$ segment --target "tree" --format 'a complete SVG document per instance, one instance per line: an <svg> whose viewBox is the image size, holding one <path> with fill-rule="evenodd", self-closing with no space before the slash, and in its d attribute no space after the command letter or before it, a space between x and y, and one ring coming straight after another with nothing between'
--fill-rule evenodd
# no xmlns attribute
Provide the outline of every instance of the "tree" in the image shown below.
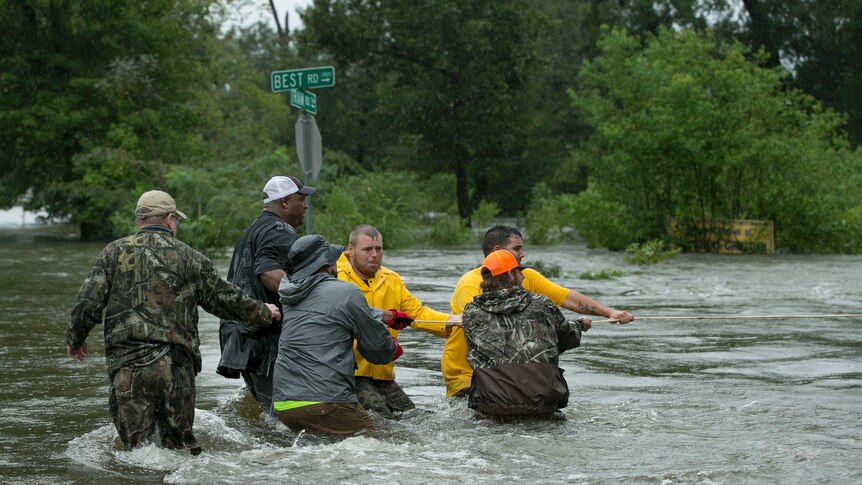
<svg viewBox="0 0 862 485"><path fill-rule="evenodd" d="M365 131L359 139L374 139L385 132L390 152L373 154L396 167L409 157L409 167L427 173L443 171L456 175L458 210L462 219L467 220L476 202L481 199L493 200L509 211L524 203L506 195L514 184L529 186L534 180L534 171L524 171L519 158L523 151L528 107L522 93L533 72L537 31L529 3L521 0L464 2L459 0L377 2L365 0L319 0L302 15L305 27L299 38L302 48L327 53L342 75L334 90L350 91L363 103L349 110ZM364 153L360 147L336 147L348 153ZM363 92L357 92L347 80L358 80Z"/></svg>
<svg viewBox="0 0 862 485"><path fill-rule="evenodd" d="M621 30L609 30L599 44L601 54L581 68L579 87L573 94L574 103L596 131L578 155L590 162L591 190L626 213L618 214L622 220L633 220L635 226L628 236L634 239L666 236L669 217L675 217L696 226L713 219L754 218L775 220L778 245L799 251L841 250L840 222L845 212L859 203L858 179L859 159L848 152L846 140L841 134L842 116L823 108L809 96L783 89L781 70L763 68L746 60L746 52L740 45L719 43L711 34L686 31L676 33L662 29L656 37L648 36L645 44Z"/></svg>
<svg viewBox="0 0 862 485"><path fill-rule="evenodd" d="M30 208L46 208L51 216L76 215L78 202L56 189L81 178L81 172L75 166L75 157L102 147L117 148L123 159L147 159L152 170L141 183L158 184L161 178L160 159L173 151L171 146L158 148L159 130L170 131L182 126L187 112L181 103L174 103L187 92L177 89L197 73L191 53L201 43L194 40L205 30L208 4L200 1L114 2L85 1L63 2L40 0L15 0L3 3L0 25L5 33L0 44L0 68L4 73L0 80L0 161L3 171L1 205L10 206L28 189L32 189ZM88 236L109 214L102 214L92 224L81 228ZM101 155L88 158L84 165L108 152L100 151Z"/></svg>
<svg viewBox="0 0 862 485"><path fill-rule="evenodd" d="M784 81L789 85L800 89L813 96L826 105L849 116L846 128L851 142L857 146L862 142L862 108L858 100L858 94L862 88L862 57L853 46L857 46L862 35L862 2L855 0L710 0L717 6L715 11L726 35L737 38L754 53L762 49L767 53L769 66L783 65L792 74ZM740 8L743 14L738 21L732 18Z"/></svg>
<svg viewBox="0 0 862 485"><path fill-rule="evenodd" d="M164 0L145 2L15 0L2 3L0 25L6 34L0 40L0 162L0 205L9 207L31 188L33 196L27 208L46 210L51 217L64 217L81 225L82 237L106 239L125 231L126 211L115 217L118 210L133 207L137 194L153 188L172 189L170 171L175 167L214 169L223 163L258 157L287 141L291 128L284 100L268 92L268 79L254 64L279 41L275 36L265 40L255 28L223 33L219 4L212 0ZM202 210L207 202L175 191L178 202L190 203ZM276 61L290 53L280 48Z"/></svg>

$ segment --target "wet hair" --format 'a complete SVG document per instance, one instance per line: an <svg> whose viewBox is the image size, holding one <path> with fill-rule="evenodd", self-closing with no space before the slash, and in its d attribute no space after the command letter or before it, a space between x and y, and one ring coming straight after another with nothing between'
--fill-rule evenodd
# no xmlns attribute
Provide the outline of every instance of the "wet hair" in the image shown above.
<svg viewBox="0 0 862 485"><path fill-rule="evenodd" d="M350 233L348 242L352 246L356 246L357 243L360 236L363 235L367 236L372 239L379 238L383 239L380 233L375 227L367 224L362 224L355 227Z"/></svg>
<svg viewBox="0 0 862 485"><path fill-rule="evenodd" d="M517 286L517 284L510 276L508 272L493 277L488 269L482 268L481 273L484 280L479 284L483 292L487 292Z"/></svg>
<svg viewBox="0 0 862 485"><path fill-rule="evenodd" d="M497 246L502 247L506 246L511 238L515 236L519 238L523 239L522 235L515 227L499 225L491 228L485 233L482 244L482 249L485 256L486 256L493 252Z"/></svg>

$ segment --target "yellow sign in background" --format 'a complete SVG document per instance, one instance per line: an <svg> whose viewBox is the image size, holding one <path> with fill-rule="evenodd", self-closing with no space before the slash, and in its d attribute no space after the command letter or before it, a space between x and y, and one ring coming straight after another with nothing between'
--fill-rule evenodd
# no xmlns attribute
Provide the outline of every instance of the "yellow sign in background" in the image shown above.
<svg viewBox="0 0 862 485"><path fill-rule="evenodd" d="M675 219L671 219L669 226L671 235L686 241L699 252L713 252L731 254L773 254L775 250L773 221L760 220L725 220L689 221L686 225Z"/></svg>

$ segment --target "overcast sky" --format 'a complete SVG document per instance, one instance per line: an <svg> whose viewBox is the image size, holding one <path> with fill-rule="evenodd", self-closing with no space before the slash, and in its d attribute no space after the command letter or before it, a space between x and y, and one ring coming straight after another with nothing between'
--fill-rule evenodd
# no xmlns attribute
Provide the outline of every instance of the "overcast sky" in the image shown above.
<svg viewBox="0 0 862 485"><path fill-rule="evenodd" d="M285 13L289 13L289 29L292 31L302 26L298 15L296 11L297 8L305 8L311 4L313 0L274 0L275 5L278 12L279 18L283 23ZM262 19L275 28L275 23L270 9L269 0L253 0L250 6L245 9L242 14L245 18L246 22L251 23L258 19Z"/></svg>

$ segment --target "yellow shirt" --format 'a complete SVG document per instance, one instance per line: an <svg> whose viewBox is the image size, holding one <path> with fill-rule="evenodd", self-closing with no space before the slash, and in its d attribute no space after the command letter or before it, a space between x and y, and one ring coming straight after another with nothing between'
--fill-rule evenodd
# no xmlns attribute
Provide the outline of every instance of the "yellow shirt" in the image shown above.
<svg viewBox="0 0 862 485"><path fill-rule="evenodd" d="M441 358L441 367L447 390L447 397L450 397L459 391L470 387L473 371L466 359L467 347L462 328L454 327L451 332L444 346ZM465 306L481 293L480 285L482 281L481 268L475 268L462 276L457 283L452 295L450 302L452 313L461 314ZM550 281L533 269L526 268L522 271L524 278L522 285L525 289L533 293L545 295L558 307L562 305L568 294L569 290Z"/></svg>
<svg viewBox="0 0 862 485"><path fill-rule="evenodd" d="M356 275L348 259L348 253L344 251L337 262L338 276L340 280L351 282L361 290L369 306L385 310L393 309L405 312L413 319L422 320L435 320L441 323L413 323L411 327L446 338L449 334L445 325L449 315L424 306L420 300L415 297L408 291L401 278L397 273L382 266L378 270L374 276L366 282ZM381 380L395 380L394 363L379 365L369 363L357 352L354 341L354 354L357 366L355 376L366 377ZM398 331L389 328L390 335L397 340Z"/></svg>

